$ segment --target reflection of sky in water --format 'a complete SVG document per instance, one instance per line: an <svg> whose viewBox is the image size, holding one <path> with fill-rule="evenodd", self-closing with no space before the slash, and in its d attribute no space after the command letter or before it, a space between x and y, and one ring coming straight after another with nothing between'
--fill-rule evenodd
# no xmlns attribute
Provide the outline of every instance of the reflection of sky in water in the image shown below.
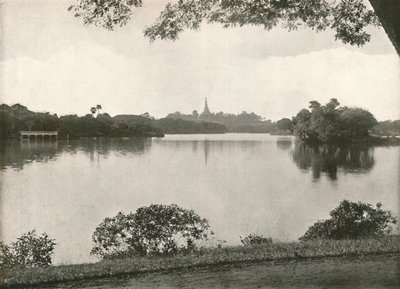
<svg viewBox="0 0 400 289"><path fill-rule="evenodd" d="M46 232L57 241L55 262L81 262L90 260L91 235L97 225L107 216L113 216L120 211L128 212L152 203L175 204L194 209L202 216L208 218L217 239L225 240L230 244L240 244L240 237L254 232L282 240L295 240L316 220L328 217L328 213L343 199L373 203L382 202L385 209L398 212L399 147L377 147L373 149L313 149L298 146L291 137L279 137L266 135L226 134L222 135L171 135L158 139L86 139L78 141L51 143L15 143L11 146L3 146L0 150L0 176L2 188L0 217L3 221L3 239L9 241L34 228L39 232Z"/></svg>

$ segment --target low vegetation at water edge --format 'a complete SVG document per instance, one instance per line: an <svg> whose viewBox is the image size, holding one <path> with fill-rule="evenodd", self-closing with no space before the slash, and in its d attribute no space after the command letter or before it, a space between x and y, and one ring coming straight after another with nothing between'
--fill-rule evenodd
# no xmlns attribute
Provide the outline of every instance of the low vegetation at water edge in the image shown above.
<svg viewBox="0 0 400 289"><path fill-rule="evenodd" d="M318 221L312 225L300 239L301 240L326 239L351 239L370 238L388 236L392 231L394 226L397 222L397 218L393 216L391 212L383 209L381 203L378 202L375 209L371 204L359 202L351 202L347 200L344 200L333 210L330 213L331 218L326 220Z"/></svg>
<svg viewBox="0 0 400 289"><path fill-rule="evenodd" d="M0 241L0 270L15 268L32 267L47 267L52 264L51 257L54 252L55 240L49 238L49 236L45 233L40 236L36 234L35 230L34 230L24 234L15 241L8 245Z"/></svg>
<svg viewBox="0 0 400 289"><path fill-rule="evenodd" d="M240 263L244 263L339 256L359 256L371 254L385 254L400 253L400 235L393 235L391 230L398 220L389 211L383 210L380 202L375 207L369 204L344 200L330 213L331 219L318 221L308 229L298 242L277 242L263 235L251 234L241 239L243 246L227 246L223 247L197 246L197 241L207 241L212 232L208 232L210 223L192 210L188 210L175 205L153 205L139 208L136 212L127 214L119 213L114 217L104 219L94 232L92 253L102 259L98 263L57 266L50 266L55 242L45 234L37 236L34 231L25 234L15 242L9 245L1 244L2 256L0 260L0 285L8 286L29 285L87 279L157 271Z"/></svg>
<svg viewBox="0 0 400 289"><path fill-rule="evenodd" d="M106 277L180 269L240 263L240 264L267 261L273 261L309 258L315 258L339 256L359 256L371 254L387 254L400 252L400 236L391 236L377 239L373 238L354 240L316 240L301 242L284 243L278 242L267 244L251 246L241 246L203 249L195 251L168 256L147 256L119 259L106 259L94 264L67 265L44 268L31 268L10 270L1 282L4 286L31 285Z"/></svg>
<svg viewBox="0 0 400 289"><path fill-rule="evenodd" d="M166 205L152 204L152 205L139 208L135 213L126 214L119 212L115 217L109 218L105 218L102 223L98 225L92 237L94 245L91 254L105 259L141 256L169 255L184 252L196 250L196 241L206 239L207 241L209 225L207 220L201 217L192 210L188 210L180 207L174 204L170 205Z"/></svg>

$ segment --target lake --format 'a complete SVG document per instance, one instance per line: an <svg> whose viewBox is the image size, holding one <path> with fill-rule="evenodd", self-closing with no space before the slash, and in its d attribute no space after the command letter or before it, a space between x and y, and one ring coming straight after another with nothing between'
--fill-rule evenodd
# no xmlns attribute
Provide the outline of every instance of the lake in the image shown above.
<svg viewBox="0 0 400 289"><path fill-rule="evenodd" d="M201 216L208 219L216 237L211 244L240 245L240 238L252 233L262 234L277 240L288 241L297 240L315 221L329 217L329 212L344 199L367 202L373 204L379 202L398 217L399 211L400 165L400 146L384 147L351 147L343 148L323 146L313 148L299 144L291 136L272 136L265 134L223 134L219 135L167 135L163 138L101 139L84 139L66 142L16 141L0 146L0 199L1 239L7 242L13 241L23 233L35 229L40 233L47 232L57 243L53 260L55 264L65 264L97 261L89 255L92 246L91 236L97 225L106 217L112 217L120 211L129 212L153 203L173 204L193 209Z"/></svg>

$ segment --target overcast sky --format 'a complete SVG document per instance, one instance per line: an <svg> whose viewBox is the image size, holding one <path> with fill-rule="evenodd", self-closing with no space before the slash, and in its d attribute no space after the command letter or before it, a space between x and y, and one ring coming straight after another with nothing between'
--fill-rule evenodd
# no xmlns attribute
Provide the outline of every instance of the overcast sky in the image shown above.
<svg viewBox="0 0 400 289"><path fill-rule="evenodd" d="M143 35L143 28L152 23L167 1L160 0L144 0L144 7L136 10L132 20L127 26L110 32L100 28L84 26L79 18L75 18L66 8L75 1L11 0L1 4L2 52L0 89L0 101L9 104L20 103L35 111L47 111L61 115L75 113L80 115L88 113L91 106L101 103L104 112L111 114L136 114L147 112L157 117L164 117L167 113L178 111L190 113L195 109L201 111L207 96L211 111L237 113L243 111L254 112L272 120L293 116L311 100L317 100L324 103L334 96L343 105L367 108L380 120L400 118L400 59L382 29L374 29L372 41L363 48L351 47L335 41L332 31L317 34L308 30L289 33L278 28L268 32L258 27L224 29L217 25L203 25L200 32L187 31L176 41L158 41L151 44Z"/></svg>

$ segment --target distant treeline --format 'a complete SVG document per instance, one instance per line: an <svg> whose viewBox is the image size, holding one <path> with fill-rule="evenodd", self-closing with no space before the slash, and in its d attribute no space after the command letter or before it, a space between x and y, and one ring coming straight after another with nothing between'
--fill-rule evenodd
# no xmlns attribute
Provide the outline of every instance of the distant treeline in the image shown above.
<svg viewBox="0 0 400 289"><path fill-rule="evenodd" d="M161 136L165 134L197 134L234 132L241 133L265 133L285 135L293 134L304 140L314 142L325 142L346 141L365 138L371 135L380 136L400 136L400 120L377 122L374 116L369 112L361 108L351 108L344 106L339 106L337 99L332 99L328 104L322 105L316 101L311 101L308 109L302 109L293 119L283 118L277 121L265 120L260 116L254 113L243 112L237 115L220 112L218 113L199 114L195 111L191 114L184 114L177 112L168 115L164 118L156 119L147 113L139 115L119 115L112 117L106 113L100 113L101 105L90 108L90 113L83 116L71 115L59 116L45 112L34 112L20 104L8 105L0 103L0 139L15 138L19 137L20 131L59 131L59 138L102 137L144 137Z"/></svg>
<svg viewBox="0 0 400 289"><path fill-rule="evenodd" d="M178 119L166 118L162 118L153 122L155 126L161 129L164 133L169 134L195 134L202 133L219 134L227 132L227 128L223 124L211 122L199 121L193 121Z"/></svg>
<svg viewBox="0 0 400 289"><path fill-rule="evenodd" d="M139 115L117 115L113 117L106 113L100 113L101 107L100 105L90 108L90 113L83 116L71 115L59 116L45 112L33 112L26 107L20 104L15 104L10 106L5 104L0 104L0 139L17 138L20 136L20 131L59 131L59 138L102 137L161 137L165 133L174 134L197 133L225 133L227 130L223 124L203 121L198 122L185 120L164 118L160 119L156 119L147 113Z"/></svg>
<svg viewBox="0 0 400 289"><path fill-rule="evenodd" d="M331 99L325 106L316 101L311 101L309 107L300 110L298 114L291 118L283 118L275 122L263 119L262 117L254 113L243 112L238 115L221 112L216 113L206 112L199 114L196 110L189 114L184 114L180 112L171 113L167 115L166 119L186 121L200 123L205 121L226 126L226 132L251 133L267 133L279 135L294 134L300 139L307 142L316 142L325 143L362 141L366 140L379 143L381 136L400 136L400 120L378 122L371 112L361 108L355 107L340 106L339 102L335 99ZM176 133L191 133L190 126L186 126L188 132L184 127ZM393 139L398 143L399 139Z"/></svg>
<svg viewBox="0 0 400 289"><path fill-rule="evenodd" d="M261 133L284 134L291 134L291 120L286 118L274 123L270 120L265 120L260 116L253 112L249 113L245 111L239 114L233 114L221 112L215 113L199 114L196 110L191 114L185 114L178 112L168 114L166 118L169 119L182 120L194 122L209 122L226 126L226 132L249 133Z"/></svg>
<svg viewBox="0 0 400 289"><path fill-rule="evenodd" d="M59 138L100 137L137 137L163 136L163 131L153 125L151 117L147 114L132 117L129 122L119 121L118 117L112 117L106 113L99 113L100 108L91 108L92 113L84 116L71 115L67 115L59 117L55 114L36 112L31 111L25 106L18 104L10 105L0 104L0 138L3 139L19 137L20 131L59 131Z"/></svg>
<svg viewBox="0 0 400 289"><path fill-rule="evenodd" d="M167 134L218 134L225 133L227 130L225 126L221 124L217 123L202 121L197 122L188 120L178 119L174 119L166 118L156 119L147 113L140 116L130 115L118 115L114 117L114 120L119 123L123 123L129 125L134 125L139 117L146 117L155 128Z"/></svg>
<svg viewBox="0 0 400 289"><path fill-rule="evenodd" d="M374 134L382 136L399 136L400 134L400 120L390 121L392 120L388 120L386 121L378 122L378 124L377 125L373 127L372 132Z"/></svg>

